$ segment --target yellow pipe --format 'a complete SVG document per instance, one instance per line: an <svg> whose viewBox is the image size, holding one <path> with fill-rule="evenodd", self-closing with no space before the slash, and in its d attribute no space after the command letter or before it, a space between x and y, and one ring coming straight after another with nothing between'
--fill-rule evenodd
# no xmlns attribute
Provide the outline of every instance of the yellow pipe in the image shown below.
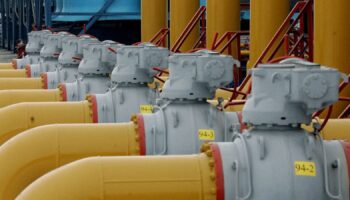
<svg viewBox="0 0 350 200"><path fill-rule="evenodd" d="M289 12L290 8L290 0L251 0L250 3L251 14L250 27L250 59L248 63L248 67L249 69L253 66L276 32L286 18ZM283 54L283 47L282 50L277 56Z"/></svg>
<svg viewBox="0 0 350 200"><path fill-rule="evenodd" d="M326 125L321 132L322 137L327 140L345 140L350 141L350 134L349 136L350 130L350 119L329 119ZM322 124L324 119L320 119L316 118L311 125L303 125L302 128L309 132L314 132L313 124L315 123Z"/></svg>
<svg viewBox="0 0 350 200"><path fill-rule="evenodd" d="M171 47L173 47L175 42L179 37L196 12L199 8L199 1L197 0L170 0L170 43ZM185 41L180 49L181 52L185 52L192 49L196 41L199 37L199 26L197 26L187 38L187 40Z"/></svg>
<svg viewBox="0 0 350 200"><path fill-rule="evenodd" d="M21 134L16 136L0 147L0 200L13 200L21 191L38 178L50 171L73 161L92 156L115 156L140 155L139 147L139 143L137 139L137 134L134 123L109 124L92 124L48 125L39 127L26 131Z"/></svg>
<svg viewBox="0 0 350 200"><path fill-rule="evenodd" d="M81 102L41 102L21 103L8 106L0 109L0 145L6 142L7 140L23 131L39 126L50 124L71 123L92 123L92 105L90 101L83 101Z"/></svg>
<svg viewBox="0 0 350 200"><path fill-rule="evenodd" d="M327 123L323 130L322 129L321 133L324 139L331 140L335 140L333 139L340 140L345 140L350 141L350 134L349 136L350 130L350 119L330 119Z"/></svg>
<svg viewBox="0 0 350 200"><path fill-rule="evenodd" d="M344 0L331 1L323 0L318 0L314 2L315 16L314 51L314 60L320 64L336 68L345 73L350 74L350 64L348 58L350 50L350 20L348 20L348 14L350 6L350 0ZM342 103L337 103L334 107L332 117L337 117L341 112L349 103L347 101ZM350 96L350 87L348 86L341 94L341 96Z"/></svg>
<svg viewBox="0 0 350 200"><path fill-rule="evenodd" d="M0 78L27 78L27 74L25 69L17 69L19 70L11 69L5 69L7 70L3 69L5 70L0 70Z"/></svg>
<svg viewBox="0 0 350 200"><path fill-rule="evenodd" d="M221 187L216 187L217 183L215 169L215 162L210 152L206 154L181 156L156 156L142 157L138 156L124 157L94 157L85 159L66 165L43 176L26 188L17 198L17 200L42 200L46 199L55 200L78 200L83 199L106 200L118 199L139 200L152 200L156 199L177 200L217 200L217 194L221 194Z"/></svg>
<svg viewBox="0 0 350 200"><path fill-rule="evenodd" d="M232 31L240 31L240 0L207 0L207 22L206 43L208 47L211 47L214 39L214 34L218 33L219 39L225 32ZM237 46L236 42L232 44L232 56L237 59L238 57ZM222 48L219 47L218 50Z"/></svg>
<svg viewBox="0 0 350 200"><path fill-rule="evenodd" d="M14 64L12 63L0 63L0 70L3 70L6 69L4 70L9 69L14 69Z"/></svg>
<svg viewBox="0 0 350 200"><path fill-rule="evenodd" d="M20 89L43 89L43 83L41 78L0 78L0 90Z"/></svg>
<svg viewBox="0 0 350 200"><path fill-rule="evenodd" d="M167 28L167 18L168 8L167 1L165 0L142 0L141 3L141 37L143 42L147 42L148 41L159 31L163 28Z"/></svg>
<svg viewBox="0 0 350 200"><path fill-rule="evenodd" d="M0 108L14 104L24 102L54 102L61 101L61 99L60 90L56 89L49 90L39 89L35 90L29 89L27 90L0 90Z"/></svg>

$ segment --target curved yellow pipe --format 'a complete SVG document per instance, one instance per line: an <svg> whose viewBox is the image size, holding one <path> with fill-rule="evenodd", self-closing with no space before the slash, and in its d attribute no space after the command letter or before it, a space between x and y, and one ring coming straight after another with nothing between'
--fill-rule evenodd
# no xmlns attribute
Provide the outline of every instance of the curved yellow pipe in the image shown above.
<svg viewBox="0 0 350 200"><path fill-rule="evenodd" d="M43 89L43 83L41 78L0 78L0 90L20 89Z"/></svg>
<svg viewBox="0 0 350 200"><path fill-rule="evenodd" d="M163 28L167 28L168 18L167 16L168 12L168 7L167 0L142 0L141 3L141 41L146 42L150 41L151 38L159 31Z"/></svg>
<svg viewBox="0 0 350 200"><path fill-rule="evenodd" d="M0 108L10 105L23 102L54 102L61 101L61 97L60 92L58 89L47 90L41 89L35 89L37 90L31 89L27 89L29 90L0 90Z"/></svg>
<svg viewBox="0 0 350 200"><path fill-rule="evenodd" d="M157 199L176 200L216 200L220 191L216 185L214 161L209 152L209 157L205 154L181 156L150 156L142 157L138 156L124 157L96 157L84 159L64 166L45 175L33 183L22 192L17 198L17 200L42 200L46 199L55 200L81 200L85 199L104 200L120 199L135 200L153 200Z"/></svg>
<svg viewBox="0 0 350 200"><path fill-rule="evenodd" d="M41 102L21 103L8 106L0 109L0 146L9 139L19 133L34 127L40 126L48 124L77 123L92 123L92 104L88 101L84 101L80 102Z"/></svg>
<svg viewBox="0 0 350 200"><path fill-rule="evenodd" d="M14 69L14 64L12 63L0 63L0 70Z"/></svg>
<svg viewBox="0 0 350 200"><path fill-rule="evenodd" d="M21 191L38 178L50 171L73 161L92 156L111 156L140 155L139 146L134 123L109 124L84 124L48 125L34 128L17 135L0 147L0 200L13 200Z"/></svg>
<svg viewBox="0 0 350 200"><path fill-rule="evenodd" d="M27 74L25 69L20 69L14 70L16 69L3 69L5 70L0 70L0 78L27 78Z"/></svg>

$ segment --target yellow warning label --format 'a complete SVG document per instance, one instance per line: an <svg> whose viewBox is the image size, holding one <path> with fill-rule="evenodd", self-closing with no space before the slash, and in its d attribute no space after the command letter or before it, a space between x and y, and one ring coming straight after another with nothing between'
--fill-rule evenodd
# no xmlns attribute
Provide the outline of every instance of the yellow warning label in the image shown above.
<svg viewBox="0 0 350 200"><path fill-rule="evenodd" d="M316 166L314 162L304 161L296 161L294 162L295 174L297 176L316 176Z"/></svg>
<svg viewBox="0 0 350 200"><path fill-rule="evenodd" d="M199 129L198 131L198 135L200 140L215 140L215 131L211 129Z"/></svg>
<svg viewBox="0 0 350 200"><path fill-rule="evenodd" d="M153 106L151 105L140 105L140 113L145 114L149 113L153 113Z"/></svg>

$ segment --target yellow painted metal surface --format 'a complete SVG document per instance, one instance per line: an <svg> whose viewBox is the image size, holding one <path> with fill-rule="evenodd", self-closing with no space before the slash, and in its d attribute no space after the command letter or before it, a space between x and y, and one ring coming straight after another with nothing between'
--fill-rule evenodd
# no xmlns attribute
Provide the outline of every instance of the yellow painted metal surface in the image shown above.
<svg viewBox="0 0 350 200"><path fill-rule="evenodd" d="M225 90L219 89L216 90L215 99L216 99L220 97L226 100L230 99L230 98L232 94L233 93Z"/></svg>
<svg viewBox="0 0 350 200"><path fill-rule="evenodd" d="M206 39L207 47L211 47L213 42L215 33L219 34L219 39L225 32L232 31L240 31L240 0L207 0L207 26ZM235 51L232 51L232 56L237 59L237 43L233 43L232 48ZM220 47L217 49L221 49Z"/></svg>
<svg viewBox="0 0 350 200"><path fill-rule="evenodd" d="M322 131L321 133L324 138L324 139L331 140L345 140L350 141L350 119L330 119L325 127Z"/></svg>
<svg viewBox="0 0 350 200"><path fill-rule="evenodd" d="M91 104L87 101L83 101L81 102L41 102L21 103L8 106L0 109L0 145L21 132L35 127L49 124L76 123L92 123L91 108L90 110Z"/></svg>
<svg viewBox="0 0 350 200"><path fill-rule="evenodd" d="M149 41L153 36L163 28L167 28L167 21L168 7L167 0L142 0L141 5L141 39L144 43L145 42Z"/></svg>
<svg viewBox="0 0 350 200"><path fill-rule="evenodd" d="M40 89L32 90L34 89L30 89L26 90L0 90L0 108L14 104L24 102L56 102L61 100L60 93L61 92L57 89L49 90Z"/></svg>
<svg viewBox="0 0 350 200"><path fill-rule="evenodd" d="M78 124L56 125L47 125L31 129L18 135L0 147L0 200L12 200L33 181L50 171L68 163L84 158L94 156L115 156L140 155L139 150L139 143L136 139L135 123L108 124Z"/></svg>
<svg viewBox="0 0 350 200"><path fill-rule="evenodd" d="M176 40L181 34L196 12L199 8L199 1L197 0L170 0L170 43L172 48ZM192 49L196 41L199 37L199 26L197 26L189 36L182 46L181 50L179 51L184 52Z"/></svg>
<svg viewBox="0 0 350 200"><path fill-rule="evenodd" d="M0 70L0 78L27 78L26 70L24 69L14 70L16 69L3 69L5 70Z"/></svg>
<svg viewBox="0 0 350 200"><path fill-rule="evenodd" d="M83 199L106 200L118 199L137 200L154 200L158 199L167 200L215 200L216 198L214 163L213 159L205 154L181 156L151 156L141 157L137 156L125 157L97 157L85 159L69 164L47 174L36 181L24 190L17 198L19 200L39 200L43 199L58 200L76 200Z"/></svg>
<svg viewBox="0 0 350 200"><path fill-rule="evenodd" d="M22 89L42 89L43 87L42 79L40 78L0 78L0 90Z"/></svg>
<svg viewBox="0 0 350 200"><path fill-rule="evenodd" d="M350 70L349 54L350 50L350 22L349 18L350 0L344 0L331 1L327 0L317 0L315 3L315 20L314 49L314 60L321 64L339 69L341 72L349 74ZM337 103L333 110L333 117L338 116L345 107L348 102L343 103ZM350 87L348 86L341 95L350 97Z"/></svg>
<svg viewBox="0 0 350 200"><path fill-rule="evenodd" d="M252 67L255 63L272 38L287 16L290 10L290 0L251 0L250 3L251 14L250 29L250 59L248 64L248 68ZM277 53L277 55L283 54L283 47L281 52Z"/></svg>
<svg viewBox="0 0 350 200"><path fill-rule="evenodd" d="M0 63L0 70L7 69L14 69L14 67L13 63Z"/></svg>

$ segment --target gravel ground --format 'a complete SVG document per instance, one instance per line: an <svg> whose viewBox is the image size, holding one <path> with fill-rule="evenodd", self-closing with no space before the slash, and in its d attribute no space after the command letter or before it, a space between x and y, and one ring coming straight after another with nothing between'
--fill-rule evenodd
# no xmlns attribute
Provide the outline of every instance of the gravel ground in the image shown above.
<svg viewBox="0 0 350 200"><path fill-rule="evenodd" d="M0 63L7 63L12 62L10 61L14 58L16 58L16 54L13 53L13 52L2 49L0 49Z"/></svg>

